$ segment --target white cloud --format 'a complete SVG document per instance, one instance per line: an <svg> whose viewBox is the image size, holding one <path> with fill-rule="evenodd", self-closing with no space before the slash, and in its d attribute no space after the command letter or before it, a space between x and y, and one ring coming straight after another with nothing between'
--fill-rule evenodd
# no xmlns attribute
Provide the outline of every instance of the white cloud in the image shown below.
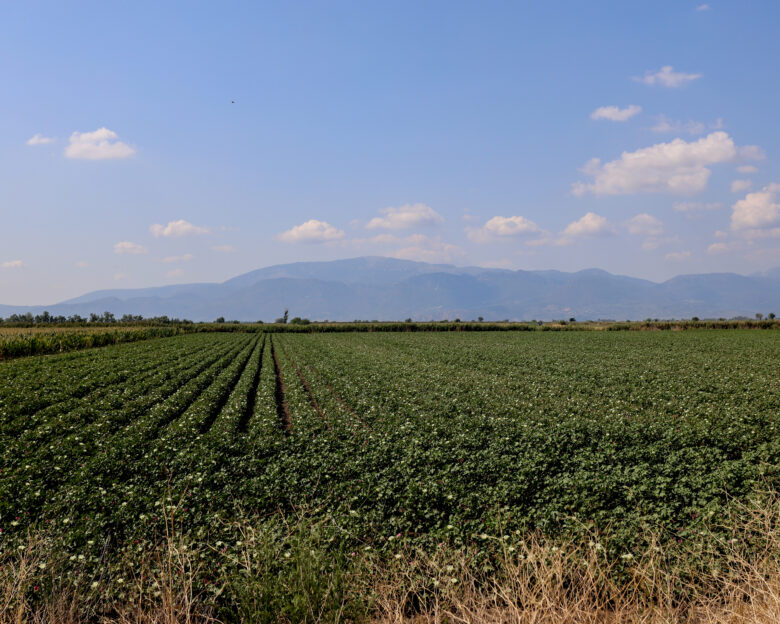
<svg viewBox="0 0 780 624"><path fill-rule="evenodd" d="M633 80L651 86L659 85L671 88L675 88L702 77L702 74L698 74L679 72L675 72L672 66L668 65L656 71L648 70L643 77L633 77Z"/></svg>
<svg viewBox="0 0 780 624"><path fill-rule="evenodd" d="M50 137L46 137L38 133L26 141L27 146L35 146L49 144L55 141L57 139Z"/></svg>
<svg viewBox="0 0 780 624"><path fill-rule="evenodd" d="M113 277L115 281L119 281L127 278L129 274L123 273L115 273Z"/></svg>
<svg viewBox="0 0 780 624"><path fill-rule="evenodd" d="M675 202L673 205L674 210L678 212L689 213L713 210L721 208L723 204L716 202L707 203L699 202Z"/></svg>
<svg viewBox="0 0 780 624"><path fill-rule="evenodd" d="M709 11L711 8L709 4L703 3L705 4L701 4L696 7L696 11L702 12L703 11Z"/></svg>
<svg viewBox="0 0 780 624"><path fill-rule="evenodd" d="M173 278L182 276L184 273L182 269L176 269L169 271L165 275L169 278Z"/></svg>
<svg viewBox="0 0 780 624"><path fill-rule="evenodd" d="M0 264L0 268L7 269L22 268L24 265L22 260L14 260L10 261L5 261Z"/></svg>
<svg viewBox="0 0 780 624"><path fill-rule="evenodd" d="M194 259L194 255L189 253L179 256L169 256L162 259L162 263L169 263L188 262Z"/></svg>
<svg viewBox="0 0 780 624"><path fill-rule="evenodd" d="M465 252L458 246L443 242L438 238L429 237L422 234L414 234L401 240L402 247L391 253L391 256L401 259L413 260L429 262L452 262L465 256Z"/></svg>
<svg viewBox="0 0 780 624"><path fill-rule="evenodd" d="M642 241L642 249L645 251L651 251L659 248L659 247L680 242L679 237L677 236L663 237L655 236L651 236Z"/></svg>
<svg viewBox="0 0 780 624"><path fill-rule="evenodd" d="M406 229L421 226L428 226L441 224L444 220L444 218L427 205L420 203L411 205L409 204L398 207L389 207L379 211L385 216L373 218L366 226L367 229Z"/></svg>
<svg viewBox="0 0 780 624"><path fill-rule="evenodd" d="M114 244L114 253L121 255L139 255L148 253L148 250L144 247L138 244L128 241L124 241Z"/></svg>
<svg viewBox="0 0 780 624"><path fill-rule="evenodd" d="M740 180L733 180L730 186L732 192L740 192L748 190L752 187L752 181L748 179L744 179Z"/></svg>
<svg viewBox="0 0 780 624"><path fill-rule="evenodd" d="M691 251L681 251L679 252L672 252L665 255L665 259L668 261L672 261L676 262L683 261L691 256Z"/></svg>
<svg viewBox="0 0 780 624"><path fill-rule="evenodd" d="M344 231L337 228L321 220L312 219L300 225L295 226L289 230L279 234L278 238L283 241L289 243L319 243L339 240L344 237Z"/></svg>
<svg viewBox="0 0 780 624"><path fill-rule="evenodd" d="M739 173L749 174L752 173L756 173L758 172L758 168L756 166L752 165L741 165L736 168Z"/></svg>
<svg viewBox="0 0 780 624"><path fill-rule="evenodd" d="M135 154L135 150L125 143L119 141L117 133L103 127L92 132L74 132L70 137L70 142L65 151L65 156L74 159L100 160L105 159L122 159L130 157Z"/></svg>
<svg viewBox="0 0 780 624"><path fill-rule="evenodd" d="M512 216L508 217L496 216L488 220L482 228L466 228L468 236L473 241L482 243L501 238L515 237L521 235L538 232L539 228L534 222L522 216Z"/></svg>
<svg viewBox="0 0 780 624"><path fill-rule="evenodd" d="M764 150L760 146L754 145L747 145L739 148L739 157L744 160L764 160L766 157Z"/></svg>
<svg viewBox="0 0 780 624"><path fill-rule="evenodd" d="M171 221L167 225L155 224L151 225L149 229L154 237L181 237L189 235L201 235L209 233L209 229L202 227L196 226L185 220Z"/></svg>
<svg viewBox="0 0 780 624"><path fill-rule="evenodd" d="M721 242L719 243L714 243L708 246L707 253L713 255L717 255L727 253L739 248L739 244L737 242L725 243Z"/></svg>
<svg viewBox="0 0 780 624"><path fill-rule="evenodd" d="M733 206L731 221L731 230L739 232L747 238L776 237L776 230L780 231L780 202L777 196L780 192L780 184L771 184L758 191L747 194L745 198L736 202Z"/></svg>
<svg viewBox="0 0 780 624"><path fill-rule="evenodd" d="M728 238L728 232L721 230L717 230L714 234L715 238L720 239L724 239Z"/></svg>
<svg viewBox="0 0 780 624"><path fill-rule="evenodd" d="M625 121L638 114L642 111L642 107L637 105L630 105L623 109L616 106L606 106L595 109L590 116L592 120L599 120L603 119L618 122Z"/></svg>
<svg viewBox="0 0 780 624"><path fill-rule="evenodd" d="M693 135L703 134L709 130L719 130L724 128L723 118L719 118L713 123L706 124L702 122L691 120L685 122L678 120L673 120L668 118L664 115L660 115L656 124L650 129L654 132L659 133L685 133Z"/></svg>
<svg viewBox="0 0 780 624"><path fill-rule="evenodd" d="M569 224L563 232L563 237L566 238L584 236L602 235L610 232L611 228L606 218L592 212L588 212L578 220Z"/></svg>
<svg viewBox="0 0 780 624"><path fill-rule="evenodd" d="M604 163L594 157L581 171L594 179L591 183L576 182L572 187L573 195L580 196L590 193L598 195L614 195L640 193L657 193L662 192L678 194L697 192L706 188L711 172L706 166L735 160L738 154L737 147L727 133L718 130L696 141L688 142L679 138L667 143L660 143L631 152L624 152L619 159Z"/></svg>
<svg viewBox="0 0 780 624"><path fill-rule="evenodd" d="M87 263L83 261L78 261L74 264L78 268L86 268L89 266L88 263Z"/></svg>
<svg viewBox="0 0 780 624"><path fill-rule="evenodd" d="M212 246L212 250L218 252L227 253L231 253L236 251L236 249L231 245L214 245L216 246Z"/></svg>
<svg viewBox="0 0 780 624"><path fill-rule="evenodd" d="M634 235L651 236L660 236L663 232L663 223L655 217L646 213L642 213L637 215L627 222L626 226L629 233Z"/></svg>

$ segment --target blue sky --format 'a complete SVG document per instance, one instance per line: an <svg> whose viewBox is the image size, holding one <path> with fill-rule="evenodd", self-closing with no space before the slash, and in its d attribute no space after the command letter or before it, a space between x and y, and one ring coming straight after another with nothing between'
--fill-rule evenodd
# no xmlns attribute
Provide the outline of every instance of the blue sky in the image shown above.
<svg viewBox="0 0 780 624"><path fill-rule="evenodd" d="M0 303L49 304L93 289L221 280L269 264L371 255L510 268L578 270L591 267L658 280L682 273L721 271L752 273L780 265L780 91L778 2L382 2L67 3L30 1L4 5L0 33Z"/></svg>

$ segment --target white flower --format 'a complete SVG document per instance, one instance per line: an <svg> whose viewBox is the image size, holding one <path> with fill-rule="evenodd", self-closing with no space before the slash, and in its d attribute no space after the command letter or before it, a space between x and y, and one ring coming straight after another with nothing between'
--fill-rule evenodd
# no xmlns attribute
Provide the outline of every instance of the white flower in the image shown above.
<svg viewBox="0 0 780 624"><path fill-rule="evenodd" d="M122 584L124 583L124 579L123 578L119 578L118 580L117 578L117 582L118 584Z"/></svg>
<svg viewBox="0 0 780 624"><path fill-rule="evenodd" d="M91 586L92 589L96 589L99 585L100 584L96 581L92 583Z"/></svg>
<svg viewBox="0 0 780 624"><path fill-rule="evenodd" d="M396 554L395 557L395 559L401 559L402 555L400 554Z"/></svg>
<svg viewBox="0 0 780 624"><path fill-rule="evenodd" d="M621 559L625 560L629 560L633 559L633 555L630 553L625 553L621 555Z"/></svg>
<svg viewBox="0 0 780 624"><path fill-rule="evenodd" d="M38 567L42 570L46 568L46 563L42 562L38 564Z"/></svg>
<svg viewBox="0 0 780 624"><path fill-rule="evenodd" d="M450 580L450 581L452 584L456 584L458 583L458 579L456 577L452 577Z"/></svg>

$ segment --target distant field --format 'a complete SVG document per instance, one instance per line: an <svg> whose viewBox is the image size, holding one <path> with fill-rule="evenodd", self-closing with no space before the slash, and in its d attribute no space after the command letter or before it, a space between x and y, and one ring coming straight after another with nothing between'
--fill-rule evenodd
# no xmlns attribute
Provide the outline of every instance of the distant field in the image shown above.
<svg viewBox="0 0 780 624"><path fill-rule="evenodd" d="M0 326L0 360L35 355L68 352L82 349L170 336L182 333L179 327L138 327L121 325L117 326L108 325L96 327L4 327Z"/></svg>
<svg viewBox="0 0 780 624"><path fill-rule="evenodd" d="M141 326L123 325L113 327L109 325L98 328L92 327L43 326L25 327L4 327L0 324L0 339L7 337L13 337L29 335L63 334L86 334L100 332L108 332L131 331L145 329Z"/></svg>
<svg viewBox="0 0 780 624"><path fill-rule="evenodd" d="M0 364L0 553L14 553L28 544L31 533L45 536L54 566L77 586L118 596L132 569L164 535L172 513L179 538L202 549L204 569L194 581L208 593L229 580L243 546L240 527L306 515L337 529L325 546L390 557L413 550L476 549L484 561L521 549L530 532L552 537L603 535L606 557L625 565L629 554L643 551L652 532L666 549L686 549L711 531L727 537L734 503L754 493L777 488L780 445L780 332L736 330L725 332L512 332L271 334L253 333L199 333L42 358L24 358ZM267 530L279 558L292 551L288 532Z"/></svg>

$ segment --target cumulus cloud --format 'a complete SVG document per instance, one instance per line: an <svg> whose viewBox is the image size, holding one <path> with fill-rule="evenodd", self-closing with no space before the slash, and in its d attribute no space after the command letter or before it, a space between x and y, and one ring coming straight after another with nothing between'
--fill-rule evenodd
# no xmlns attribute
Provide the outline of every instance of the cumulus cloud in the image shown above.
<svg viewBox="0 0 780 624"><path fill-rule="evenodd" d="M703 134L709 130L718 130L723 129L724 125L722 118L718 118L715 122L708 124L699 121L689 120L685 122L678 120L673 120L668 118L664 115L659 115L657 123L650 129L654 132L659 133L685 133L693 135Z"/></svg>
<svg viewBox="0 0 780 624"><path fill-rule="evenodd" d="M764 150L760 146L754 145L747 145L739 148L738 152L739 156L742 160L763 160L766 156Z"/></svg>
<svg viewBox="0 0 780 624"><path fill-rule="evenodd" d="M283 241L289 243L320 243L338 240L344 238L344 231L337 228L321 220L312 219L279 234L278 238Z"/></svg>
<svg viewBox="0 0 780 624"><path fill-rule="evenodd" d="M128 241L122 241L114 244L114 253L121 255L139 255L148 253L147 249L141 245Z"/></svg>
<svg viewBox="0 0 780 624"><path fill-rule="evenodd" d="M749 174L752 173L756 173L758 172L758 168L756 166L752 165L741 165L736 168L739 173Z"/></svg>
<svg viewBox="0 0 780 624"><path fill-rule="evenodd" d="M660 143L631 152L624 152L619 159L604 163L594 157L581 171L594 179L589 183L577 182L572 187L573 195L580 196L590 193L597 195L615 195L641 193L661 193L684 194L701 191L706 188L711 172L708 166L733 161L738 157L738 149L728 134L720 130L695 141L688 142L679 138L670 142Z"/></svg>
<svg viewBox="0 0 780 624"><path fill-rule="evenodd" d="M730 186L732 192L740 192L748 190L752 187L752 181L748 179L733 180Z"/></svg>
<svg viewBox="0 0 780 624"><path fill-rule="evenodd" d="M606 218L592 212L588 212L578 220L571 223L563 230L563 238L568 238L586 236L602 235L611 232L611 227Z"/></svg>
<svg viewBox="0 0 780 624"><path fill-rule="evenodd" d="M702 74L675 72L671 65L667 65L656 71L648 70L644 76L631 78L635 81L651 86L659 85L664 87L675 88L682 86L694 80L701 78Z"/></svg>
<svg viewBox="0 0 780 624"><path fill-rule="evenodd" d="M646 213L640 213L626 223L626 227L629 233L634 235L649 236L660 236L663 232L663 223L655 217Z"/></svg>
<svg viewBox="0 0 780 624"><path fill-rule="evenodd" d="M402 247L389 254L395 258L430 262L453 262L465 256L465 252L458 246L441 241L438 237L434 238L421 234L414 234L401 240Z"/></svg>
<svg viewBox="0 0 780 624"><path fill-rule="evenodd" d="M194 254L188 253L180 256L172 256L164 257L162 260L163 263L171 263L188 262L194 259Z"/></svg>
<svg viewBox="0 0 780 624"><path fill-rule="evenodd" d="M209 233L209 229L202 227L196 226L185 220L171 221L167 225L155 224L151 225L149 229L154 237L181 237L191 235L201 235Z"/></svg>
<svg viewBox="0 0 780 624"><path fill-rule="evenodd" d="M69 144L65 150L65 156L72 159L102 160L107 159L123 159L135 155L135 150L124 142L118 140L118 134L108 129L103 127L91 132L75 132L71 135Z"/></svg>
<svg viewBox="0 0 780 624"><path fill-rule="evenodd" d="M9 269L22 268L24 265L22 260L12 260L10 261L5 261L0 264L0 268L5 269Z"/></svg>
<svg viewBox="0 0 780 624"><path fill-rule="evenodd" d="M718 255L728 253L735 250L739 248L739 243L735 242L726 243L722 242L718 243L714 243L708 246L707 253L713 255Z"/></svg>
<svg viewBox="0 0 780 624"><path fill-rule="evenodd" d="M512 216L508 217L496 216L490 219L480 228L466 228L469 238L477 242L488 242L497 238L506 238L538 232L539 228L534 222L522 216Z"/></svg>
<svg viewBox="0 0 780 624"><path fill-rule="evenodd" d="M606 106L595 109L590 116L592 120L608 120L618 122L625 121L638 114L642 111L642 107L637 105L630 105L622 109L617 106Z"/></svg>
<svg viewBox="0 0 780 624"><path fill-rule="evenodd" d="M38 133L26 141L27 146L35 146L49 144L55 141L55 138L50 137L46 137Z"/></svg>
<svg viewBox="0 0 780 624"><path fill-rule="evenodd" d="M744 199L737 201L733 206L731 220L731 229L747 238L772 238L780 236L780 197L780 184L771 184L758 191L747 194Z"/></svg>
<svg viewBox="0 0 780 624"><path fill-rule="evenodd" d="M706 203L700 202L675 202L673 205L674 210L678 212L689 213L699 212L719 209L724 205L717 202Z"/></svg>
<svg viewBox="0 0 780 624"><path fill-rule="evenodd" d="M216 246L212 246L212 250L218 252L227 253L231 253L236 251L236 249L231 245L214 245Z"/></svg>
<svg viewBox="0 0 780 624"><path fill-rule="evenodd" d="M668 261L679 262L685 260L691 256L691 251L681 251L679 252L672 252L665 255L665 259Z"/></svg>
<svg viewBox="0 0 780 624"><path fill-rule="evenodd" d="M390 207L380 210L384 216L374 218L365 226L369 229L388 229L392 230L405 229L422 226L428 226L437 225L443 223L444 218L430 207L421 203L415 204L408 204L398 207Z"/></svg>

